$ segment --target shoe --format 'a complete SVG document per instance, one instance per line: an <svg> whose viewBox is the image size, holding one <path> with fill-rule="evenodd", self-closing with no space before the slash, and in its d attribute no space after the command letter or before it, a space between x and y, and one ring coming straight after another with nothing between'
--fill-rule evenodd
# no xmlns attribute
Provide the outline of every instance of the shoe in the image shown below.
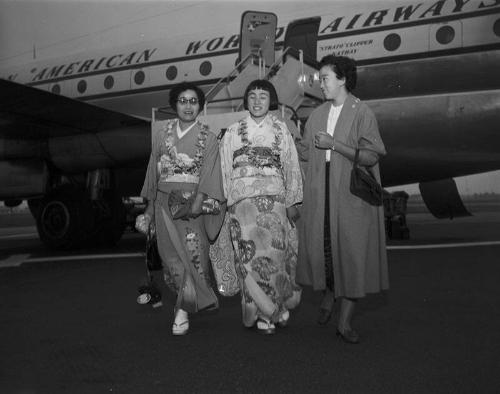
<svg viewBox="0 0 500 394"><path fill-rule="evenodd" d="M257 328L258 332L264 335L271 335L275 333L275 326L273 323L266 321L262 319L258 319L257 322Z"/></svg>
<svg viewBox="0 0 500 394"><path fill-rule="evenodd" d="M357 332L351 329L350 330L346 330L342 333L338 328L335 334L339 337L345 342L351 344L358 344L360 340L359 335Z"/></svg>
<svg viewBox="0 0 500 394"><path fill-rule="evenodd" d="M290 315L289 311L286 311L281 314L278 322L277 325L282 328L287 327L289 321Z"/></svg>
<svg viewBox="0 0 500 394"><path fill-rule="evenodd" d="M320 308L319 313L317 320L317 323L320 325L325 325L330 321L332 314L332 309Z"/></svg>
<svg viewBox="0 0 500 394"><path fill-rule="evenodd" d="M172 328L172 334L178 336L187 334L189 329L189 323L188 314L185 310L180 309L175 312L175 317L174 322Z"/></svg>

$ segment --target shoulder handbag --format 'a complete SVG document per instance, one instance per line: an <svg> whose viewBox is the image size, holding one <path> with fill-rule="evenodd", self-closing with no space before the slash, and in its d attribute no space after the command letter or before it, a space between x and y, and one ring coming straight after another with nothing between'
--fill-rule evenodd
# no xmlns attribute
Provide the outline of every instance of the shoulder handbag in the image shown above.
<svg viewBox="0 0 500 394"><path fill-rule="evenodd" d="M381 206L383 202L383 189L369 169L363 169L363 167L359 165L359 149L356 150L350 181L350 192L368 203L375 206Z"/></svg>

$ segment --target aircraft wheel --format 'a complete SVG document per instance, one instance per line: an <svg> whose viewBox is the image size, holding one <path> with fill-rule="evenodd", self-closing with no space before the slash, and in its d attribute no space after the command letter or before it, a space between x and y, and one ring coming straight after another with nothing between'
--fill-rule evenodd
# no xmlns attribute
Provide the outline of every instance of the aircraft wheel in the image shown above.
<svg viewBox="0 0 500 394"><path fill-rule="evenodd" d="M90 229L92 228L93 222L92 208L89 200L84 192L71 187L64 187L50 193L47 197L43 198L38 208L37 223L37 227L40 238L43 243L50 248L55 249L71 249L81 246L86 239Z"/></svg>

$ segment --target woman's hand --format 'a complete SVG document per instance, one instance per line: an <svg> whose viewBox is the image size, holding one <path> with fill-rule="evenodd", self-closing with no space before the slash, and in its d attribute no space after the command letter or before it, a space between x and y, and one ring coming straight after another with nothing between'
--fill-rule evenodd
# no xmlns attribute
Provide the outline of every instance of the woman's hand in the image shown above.
<svg viewBox="0 0 500 394"><path fill-rule="evenodd" d="M149 230L149 227L151 223L151 217L149 214L145 213L145 214L138 215L136 218L135 227L139 232L143 234L147 234Z"/></svg>
<svg viewBox="0 0 500 394"><path fill-rule="evenodd" d="M286 209L287 216L293 227L296 222L297 222L300 217L300 213L298 209L295 205L294 205L287 208Z"/></svg>
<svg viewBox="0 0 500 394"><path fill-rule="evenodd" d="M205 195L202 193L198 193L195 198L191 206L190 212L190 216L194 218L195 218L202 214L202 210L203 200L205 199Z"/></svg>
<svg viewBox="0 0 500 394"><path fill-rule="evenodd" d="M321 149L327 150L328 149L332 149L334 145L334 141L333 137L329 134L325 132L318 132L314 137L314 144L316 148Z"/></svg>

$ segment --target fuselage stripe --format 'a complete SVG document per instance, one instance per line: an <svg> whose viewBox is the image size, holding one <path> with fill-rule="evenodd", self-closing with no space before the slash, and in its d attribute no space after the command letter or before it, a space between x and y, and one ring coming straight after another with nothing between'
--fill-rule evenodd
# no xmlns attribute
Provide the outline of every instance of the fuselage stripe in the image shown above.
<svg viewBox="0 0 500 394"><path fill-rule="evenodd" d="M415 21L396 23L377 27L367 28L337 33L325 34L318 36L318 42L338 38L349 36L356 36L383 31L388 31L427 24L429 25L457 20L461 20L469 18L500 13L500 7L485 10L421 20ZM35 86L75 79L79 79L95 75L108 74L128 70L141 69L154 66L163 65L186 61L224 56L238 53L238 48L224 50L178 57L113 68L63 77L53 78L35 82L27 83L28 86ZM430 57L441 56L441 53L448 53L448 51L464 51L454 53L466 53L473 50L480 51L484 47L498 48L500 44L493 44L491 45L435 51L437 54L425 52L415 54L376 58L368 60L359 60L358 65L368 65L394 61L399 60ZM276 42L276 49L282 48L284 41Z"/></svg>

